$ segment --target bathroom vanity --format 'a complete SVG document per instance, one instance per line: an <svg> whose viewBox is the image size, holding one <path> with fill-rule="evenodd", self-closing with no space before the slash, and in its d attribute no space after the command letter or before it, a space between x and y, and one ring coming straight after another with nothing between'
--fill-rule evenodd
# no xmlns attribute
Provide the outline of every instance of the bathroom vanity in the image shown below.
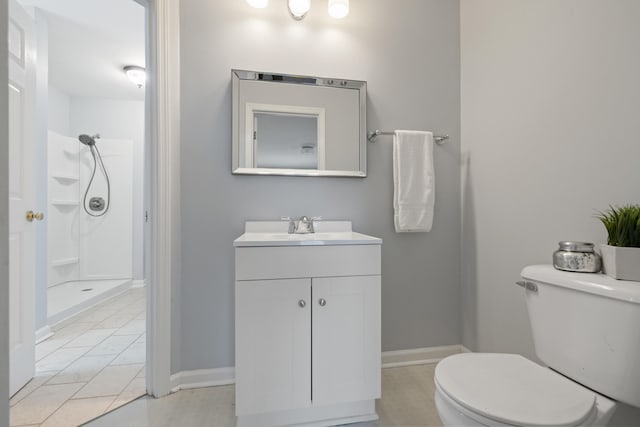
<svg viewBox="0 0 640 427"><path fill-rule="evenodd" d="M315 234L288 234L286 222L251 221L246 223L244 234L234 241L236 274L235 291L236 412L238 426L303 425L322 426L376 420L375 399L380 397L381 389L380 273L381 239L353 232L349 221L325 221L317 223Z"/></svg>

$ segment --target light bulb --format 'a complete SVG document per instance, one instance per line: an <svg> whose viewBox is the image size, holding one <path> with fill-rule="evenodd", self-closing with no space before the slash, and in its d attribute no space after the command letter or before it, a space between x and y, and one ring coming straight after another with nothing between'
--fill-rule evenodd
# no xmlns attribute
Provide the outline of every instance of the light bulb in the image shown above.
<svg viewBox="0 0 640 427"><path fill-rule="evenodd" d="M291 14L294 18L298 20L302 19L310 9L310 0L288 0L288 7Z"/></svg>
<svg viewBox="0 0 640 427"><path fill-rule="evenodd" d="M349 13L349 0L328 0L328 12L330 16L334 18L339 19L346 17Z"/></svg>
<svg viewBox="0 0 640 427"><path fill-rule="evenodd" d="M255 8L264 8L268 6L268 0L246 0L249 5Z"/></svg>

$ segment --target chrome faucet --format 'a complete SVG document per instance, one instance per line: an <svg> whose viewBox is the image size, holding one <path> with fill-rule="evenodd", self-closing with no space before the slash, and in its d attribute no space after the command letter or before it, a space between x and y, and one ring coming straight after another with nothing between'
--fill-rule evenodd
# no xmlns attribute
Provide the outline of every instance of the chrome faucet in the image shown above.
<svg viewBox="0 0 640 427"><path fill-rule="evenodd" d="M281 217L281 220L289 221L288 234L307 234L315 232L314 227L314 221L323 219L320 217L311 217L303 216L297 219L289 217Z"/></svg>

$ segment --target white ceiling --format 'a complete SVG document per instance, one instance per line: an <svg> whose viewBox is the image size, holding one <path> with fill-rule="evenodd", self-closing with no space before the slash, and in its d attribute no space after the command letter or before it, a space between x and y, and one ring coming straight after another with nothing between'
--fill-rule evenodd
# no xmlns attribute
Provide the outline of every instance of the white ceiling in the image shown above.
<svg viewBox="0 0 640 427"><path fill-rule="evenodd" d="M48 29L49 61L49 83L71 96L98 97L144 100L144 89L139 89L127 79L122 69L126 65L145 66L145 9L133 0L19 0L23 6L39 8L46 17Z"/></svg>

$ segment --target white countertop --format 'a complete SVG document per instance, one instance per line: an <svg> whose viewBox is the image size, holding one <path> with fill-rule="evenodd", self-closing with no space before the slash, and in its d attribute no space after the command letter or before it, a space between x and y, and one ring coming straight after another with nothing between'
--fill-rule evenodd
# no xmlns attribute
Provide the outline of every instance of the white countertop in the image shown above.
<svg viewBox="0 0 640 427"><path fill-rule="evenodd" d="M235 247L293 246L344 245L382 245L382 239L351 231L351 221L318 221L314 224L316 232L305 234L288 234L288 221L247 221L245 225L245 233L233 241Z"/></svg>

